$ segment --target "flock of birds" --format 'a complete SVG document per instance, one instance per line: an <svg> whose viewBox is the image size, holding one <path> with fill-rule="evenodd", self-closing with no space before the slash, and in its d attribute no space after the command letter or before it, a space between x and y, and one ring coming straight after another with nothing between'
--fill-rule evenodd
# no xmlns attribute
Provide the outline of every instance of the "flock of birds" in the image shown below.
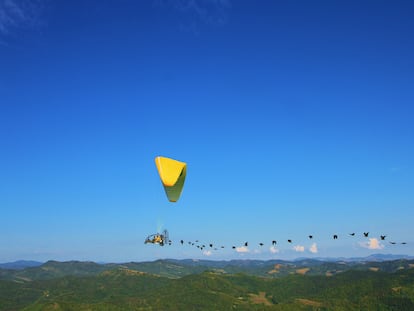
<svg viewBox="0 0 414 311"><path fill-rule="evenodd" d="M215 244L211 243L207 244L203 244L198 240L192 241L188 241L180 240L180 244L182 245L187 244L191 246L194 246L201 250L208 249L217 250L227 248L224 246L216 246ZM401 242L389 241L389 243L393 245L400 244L404 245L408 243L406 242ZM369 232L363 232L363 237L368 238L369 238ZM272 240L271 243L272 246L276 246L278 242L276 240ZM380 235L380 240L384 241L385 240L387 236L385 235ZM245 242L241 247L247 247L249 246L249 242ZM336 240L338 239L338 234L333 234L333 239ZM287 242L291 244L294 241L291 239L287 239ZM257 244L261 247L265 245L263 242L261 242ZM311 240L315 237L312 235L308 235L309 240L310 239ZM349 236L356 236L355 232L351 233L349 233ZM240 246L236 246L234 245L230 248L235 249L236 249ZM172 241L168 239L168 245L172 245Z"/></svg>

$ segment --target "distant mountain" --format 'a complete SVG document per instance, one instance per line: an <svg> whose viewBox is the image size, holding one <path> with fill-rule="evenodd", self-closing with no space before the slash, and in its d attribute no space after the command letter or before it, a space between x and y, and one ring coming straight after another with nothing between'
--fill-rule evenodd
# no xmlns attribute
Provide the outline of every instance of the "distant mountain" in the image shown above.
<svg viewBox="0 0 414 311"><path fill-rule="evenodd" d="M35 267L39 266L43 264L42 262L32 261L22 260L17 261L8 263L0 263L0 268L3 269L10 269L19 270L24 269L30 267Z"/></svg>
<svg viewBox="0 0 414 311"><path fill-rule="evenodd" d="M346 262L357 262L378 261L388 261L393 260L404 259L409 260L414 259L414 256L411 256L399 254L374 254L364 257L329 257L327 258L323 257L313 258L320 261L333 262L337 262L341 261ZM308 258L299 258L294 260L295 261L300 261Z"/></svg>
<svg viewBox="0 0 414 311"><path fill-rule="evenodd" d="M308 275L318 275L331 276L351 270L366 271L379 271L387 273L393 273L400 270L414 268L414 259L379 260L381 256L371 256L363 260L359 259L354 261L325 261L305 258L294 261L272 260L263 261L257 260L240 260L220 261L198 260L182 260L168 259L149 262L133 262L118 264L114 263L100 264L93 262L70 261L66 262L49 261L39 266L29 267L20 270L0 269L0 280L13 280L17 282L28 282L36 280L48 280L68 276L83 277L96 276L104 272L119 271L129 271L135 273L141 273L174 279L178 279L190 275L199 274L207 271L222 274L243 274L268 278L278 278L293 274Z"/></svg>

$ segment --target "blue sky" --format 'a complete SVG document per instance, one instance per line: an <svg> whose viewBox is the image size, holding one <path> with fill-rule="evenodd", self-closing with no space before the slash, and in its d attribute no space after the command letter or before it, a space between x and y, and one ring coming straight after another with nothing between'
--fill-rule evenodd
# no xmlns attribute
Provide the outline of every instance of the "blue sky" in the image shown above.
<svg viewBox="0 0 414 311"><path fill-rule="evenodd" d="M22 259L49 260L137 261L170 258L232 259L237 258L355 257L377 253L414 255L414 121L414 4L410 1L224 1L217 0L87 1L0 0L0 262ZM174 204L167 201L153 160L158 154L187 162L187 179L180 201ZM145 237L162 229L169 229L173 245L164 247L143 244ZM226 248L201 250L189 245L178 245L180 239ZM363 237L363 232L371 232L368 238ZM279 241L271 248L271 240Z"/></svg>

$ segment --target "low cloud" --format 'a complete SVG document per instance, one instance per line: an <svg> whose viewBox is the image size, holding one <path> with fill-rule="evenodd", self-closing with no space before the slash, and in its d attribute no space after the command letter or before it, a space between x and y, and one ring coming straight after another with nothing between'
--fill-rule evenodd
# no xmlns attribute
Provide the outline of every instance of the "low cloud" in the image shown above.
<svg viewBox="0 0 414 311"><path fill-rule="evenodd" d="M298 252L304 252L305 248L306 247L299 245L297 245L293 247L294 250Z"/></svg>
<svg viewBox="0 0 414 311"><path fill-rule="evenodd" d="M272 254L279 253L279 249L275 248L277 247L271 246L269 249L269 250Z"/></svg>
<svg viewBox="0 0 414 311"><path fill-rule="evenodd" d="M236 247L236 252L241 253L248 253L249 251L247 247L243 246L239 247Z"/></svg>
<svg viewBox="0 0 414 311"><path fill-rule="evenodd" d="M212 254L213 253L209 250L205 250L207 251L203 251L203 255L207 256L211 256Z"/></svg>
<svg viewBox="0 0 414 311"><path fill-rule="evenodd" d="M360 245L362 247L374 250L379 250L384 248L384 245L380 243L380 241L376 238L369 238L369 242L361 242Z"/></svg>
<svg viewBox="0 0 414 311"><path fill-rule="evenodd" d="M314 243L310 246L309 251L312 253L318 253L318 250L317 245L318 244Z"/></svg>

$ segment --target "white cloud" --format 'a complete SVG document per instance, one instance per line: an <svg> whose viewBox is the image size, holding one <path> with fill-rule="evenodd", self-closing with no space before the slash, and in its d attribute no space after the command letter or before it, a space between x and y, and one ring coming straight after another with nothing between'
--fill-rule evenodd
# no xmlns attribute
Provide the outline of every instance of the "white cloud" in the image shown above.
<svg viewBox="0 0 414 311"><path fill-rule="evenodd" d="M0 35L9 35L17 29L22 28L33 27L39 22L39 18L42 10L43 4L43 0L0 0Z"/></svg>
<svg viewBox="0 0 414 311"><path fill-rule="evenodd" d="M277 253L279 253L279 249L275 248L277 247L271 246L269 249L270 252L274 254Z"/></svg>
<svg viewBox="0 0 414 311"><path fill-rule="evenodd" d="M236 252L241 253L245 253L249 252L248 248L244 246L240 247L236 247Z"/></svg>
<svg viewBox="0 0 414 311"><path fill-rule="evenodd" d="M211 256L212 254L213 253L209 250L205 250L207 251L203 251L203 255L207 256Z"/></svg>
<svg viewBox="0 0 414 311"><path fill-rule="evenodd" d="M227 21L227 9L231 7L230 0L154 0L154 5L166 8L172 8L178 14L181 30L188 31L198 34L200 25L204 24L216 26L225 24Z"/></svg>
<svg viewBox="0 0 414 311"><path fill-rule="evenodd" d="M380 241L376 238L369 238L369 242L361 242L359 243L361 247L362 247L375 250L383 249L384 247L384 245L380 243Z"/></svg>
<svg viewBox="0 0 414 311"><path fill-rule="evenodd" d="M297 245L293 247L294 250L298 252L304 252L305 248L306 247L299 245Z"/></svg>
<svg viewBox="0 0 414 311"><path fill-rule="evenodd" d="M310 246L309 251L312 253L318 253L318 250L317 245L318 244L314 243Z"/></svg>

